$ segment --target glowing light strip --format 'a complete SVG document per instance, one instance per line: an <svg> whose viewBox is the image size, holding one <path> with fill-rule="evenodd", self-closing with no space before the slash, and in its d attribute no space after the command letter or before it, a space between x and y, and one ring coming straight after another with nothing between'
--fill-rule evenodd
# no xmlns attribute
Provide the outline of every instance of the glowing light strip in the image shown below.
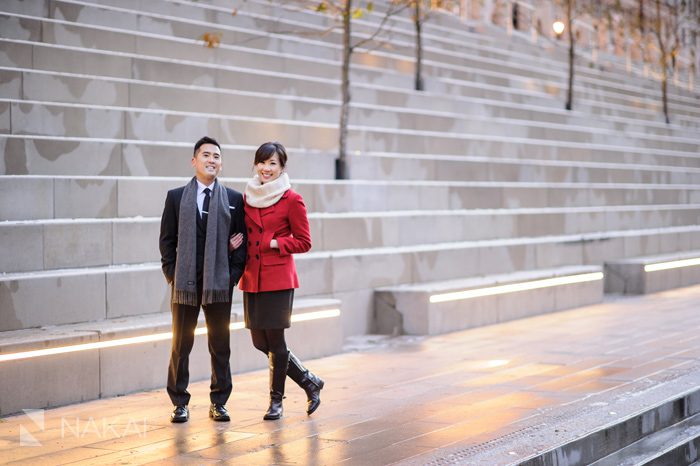
<svg viewBox="0 0 700 466"><path fill-rule="evenodd" d="M691 266L696 266L700 265L700 258L690 258L692 259L677 260L675 261L663 262L652 264L648 264L644 266L644 272L651 272Z"/></svg>
<svg viewBox="0 0 700 466"><path fill-rule="evenodd" d="M602 272L594 272L590 273L574 275L531 281L522 283L518 283L466 290L463 291L440 294L430 296L430 303L438 303L452 301L469 299L479 297L510 293L521 291L585 282L602 280L604 276Z"/></svg>
<svg viewBox="0 0 700 466"><path fill-rule="evenodd" d="M340 309L331 309L325 310L304 313L292 316L291 321L294 322L298 322L328 318L336 317L340 316Z"/></svg>
<svg viewBox="0 0 700 466"><path fill-rule="evenodd" d="M5 354L0 354L0 362L75 352L96 349L100 349L166 340L172 339L172 332L163 332L154 334L90 343L79 344L59 347ZM329 309L299 314L292 316L292 322L297 322L336 317L340 316L340 309ZM229 325L230 330L239 330L244 328L244 322L234 322ZM207 327L199 327L195 329L195 335L203 335L207 333Z"/></svg>

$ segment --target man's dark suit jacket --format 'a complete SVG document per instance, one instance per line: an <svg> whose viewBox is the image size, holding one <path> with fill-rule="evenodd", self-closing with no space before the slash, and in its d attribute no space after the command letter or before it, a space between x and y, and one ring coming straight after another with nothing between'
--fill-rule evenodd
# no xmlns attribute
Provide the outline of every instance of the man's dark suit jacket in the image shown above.
<svg viewBox="0 0 700 466"><path fill-rule="evenodd" d="M161 255L162 270L168 283L172 284L174 280L178 234L180 204L185 186L168 191L161 221L160 239L159 244ZM244 233L244 240L241 246L229 254L230 288L236 285L243 273L246 259L247 249L246 231L244 217L244 203L242 194L232 189L226 187L231 217L229 236L238 233ZM205 231L204 222L199 218L199 214L197 211L197 222L191 226L197 229L197 279L201 284L203 269Z"/></svg>

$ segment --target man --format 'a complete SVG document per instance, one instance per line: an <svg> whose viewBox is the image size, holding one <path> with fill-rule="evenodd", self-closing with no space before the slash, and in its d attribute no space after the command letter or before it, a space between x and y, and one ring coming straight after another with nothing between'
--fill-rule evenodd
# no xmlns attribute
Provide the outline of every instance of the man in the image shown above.
<svg viewBox="0 0 700 466"><path fill-rule="evenodd" d="M229 329L232 292L243 272L246 252L243 196L239 192L223 186L216 180L222 168L221 148L217 141L209 137L202 137L195 145L191 162L195 175L187 185L171 190L167 194L161 222L160 245L162 269L172 293L171 303L173 338L167 385L167 391L175 408L171 417L172 422L186 422L189 418L188 406L190 395L187 390L189 379L189 357L193 344L200 306L204 309L212 371L211 379L209 416L216 421L230 421L225 405L232 390L230 367L230 338Z"/></svg>

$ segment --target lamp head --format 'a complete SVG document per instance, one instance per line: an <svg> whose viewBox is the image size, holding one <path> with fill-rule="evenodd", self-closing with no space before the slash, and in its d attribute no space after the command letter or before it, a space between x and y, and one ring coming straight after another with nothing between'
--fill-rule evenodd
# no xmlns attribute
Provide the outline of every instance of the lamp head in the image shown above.
<svg viewBox="0 0 700 466"><path fill-rule="evenodd" d="M554 32L557 36L559 36L564 32L565 28L565 24L561 21L556 21L552 24L552 28Z"/></svg>

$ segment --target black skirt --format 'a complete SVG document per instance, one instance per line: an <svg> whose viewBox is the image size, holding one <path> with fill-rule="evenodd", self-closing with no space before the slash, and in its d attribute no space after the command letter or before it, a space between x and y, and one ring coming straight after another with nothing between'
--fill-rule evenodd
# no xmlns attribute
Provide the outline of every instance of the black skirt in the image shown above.
<svg viewBox="0 0 700 466"><path fill-rule="evenodd" d="M244 292L243 298L244 310L245 327L249 329L263 330L280 329L289 328L291 325L291 319L294 293L294 289L286 289L288 290L271 291L255 293Z"/></svg>

